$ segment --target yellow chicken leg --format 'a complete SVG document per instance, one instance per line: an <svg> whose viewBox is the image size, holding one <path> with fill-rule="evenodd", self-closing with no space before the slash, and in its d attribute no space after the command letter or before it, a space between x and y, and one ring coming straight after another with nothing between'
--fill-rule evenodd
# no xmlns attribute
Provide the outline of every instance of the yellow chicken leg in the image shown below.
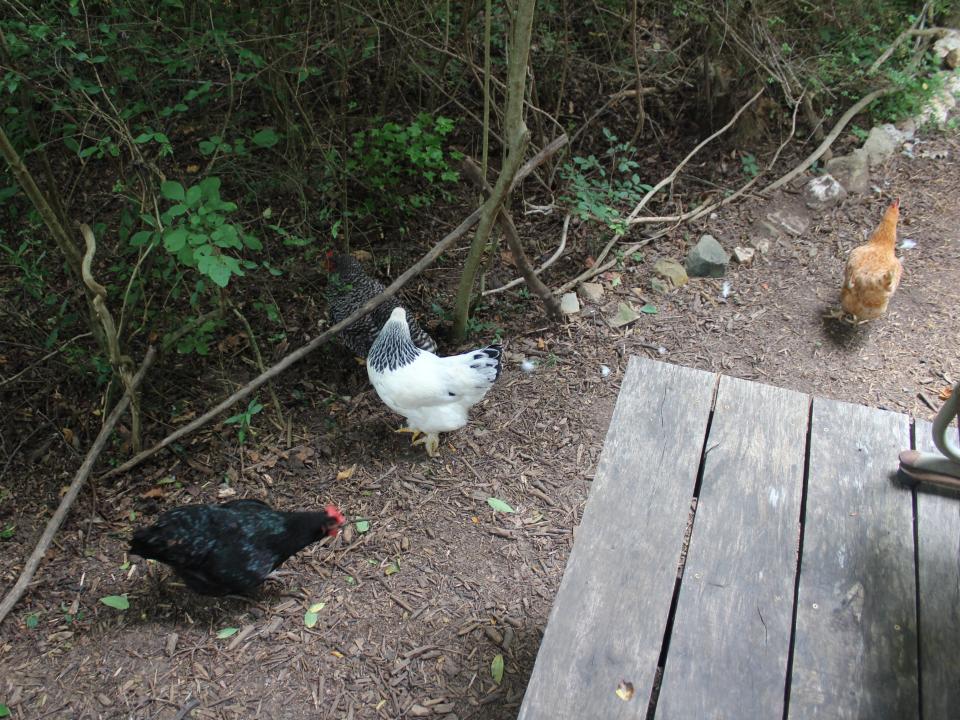
<svg viewBox="0 0 960 720"><path fill-rule="evenodd" d="M411 441L414 445L418 444L424 441L417 441L418 436L422 434L421 431L413 428L409 428L404 426L397 429L393 432L400 433L412 433Z"/></svg>
<svg viewBox="0 0 960 720"><path fill-rule="evenodd" d="M439 457L439 435L436 433L425 433L422 438L413 441L413 445L423 444L429 457Z"/></svg>

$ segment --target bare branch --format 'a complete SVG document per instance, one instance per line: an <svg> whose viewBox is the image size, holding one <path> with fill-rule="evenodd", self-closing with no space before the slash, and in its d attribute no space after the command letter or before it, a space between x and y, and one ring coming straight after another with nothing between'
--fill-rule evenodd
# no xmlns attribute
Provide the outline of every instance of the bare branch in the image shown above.
<svg viewBox="0 0 960 720"><path fill-rule="evenodd" d="M98 435L55 512L49 521L35 549L31 554L15 584L0 603L0 624L25 592L57 532L82 489L117 422L131 401L132 393L142 381L156 354L154 346L150 346L128 390L117 403L104 423Z"/></svg>
<svg viewBox="0 0 960 720"><path fill-rule="evenodd" d="M627 218L627 224L635 224L637 217L652 197L665 186L673 182L683 167L706 145L729 129L737 120L742 113L756 101L766 89L762 87L754 96L738 109L728 123L697 145L667 177L663 179L644 196Z"/></svg>
<svg viewBox="0 0 960 720"><path fill-rule="evenodd" d="M562 254L566 246L568 231L571 218L570 214L567 214L564 219L563 227L560 244L554 254L537 269L533 272L538 276L545 270L551 266ZM503 292L508 290L524 282L524 277L519 277L498 288L484 291L481 295L486 296Z"/></svg>

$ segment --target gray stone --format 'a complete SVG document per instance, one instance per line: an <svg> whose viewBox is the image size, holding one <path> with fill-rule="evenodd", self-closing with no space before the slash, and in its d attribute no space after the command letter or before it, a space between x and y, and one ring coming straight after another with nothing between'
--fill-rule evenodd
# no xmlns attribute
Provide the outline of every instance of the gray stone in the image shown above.
<svg viewBox="0 0 960 720"><path fill-rule="evenodd" d="M952 69L956 69L960 63L960 32L954 31L950 31L936 41L933 46L933 51L935 56L942 58L947 68Z"/></svg>
<svg viewBox="0 0 960 720"><path fill-rule="evenodd" d="M914 139L916 131L916 123L913 118L907 118L898 124L898 128L905 141L910 141Z"/></svg>
<svg viewBox="0 0 960 720"><path fill-rule="evenodd" d="M654 266L654 271L659 275L667 280L674 288L682 286L688 282L688 274L682 265L674 260L665 258L657 260Z"/></svg>
<svg viewBox="0 0 960 720"><path fill-rule="evenodd" d="M669 292L672 288L669 282L657 277L654 277L649 280L651 289L658 293L665 294Z"/></svg>
<svg viewBox="0 0 960 720"><path fill-rule="evenodd" d="M705 234L689 252L686 261L686 270L689 276L698 277L723 277L730 259L728 254L713 236Z"/></svg>
<svg viewBox="0 0 960 720"><path fill-rule="evenodd" d="M954 70L960 67L960 48L954 48L948 52L944 58L944 62L947 68Z"/></svg>
<svg viewBox="0 0 960 720"><path fill-rule="evenodd" d="M843 187L850 193L865 194L870 188L870 177L868 155L861 147L848 155L836 157L827 162L825 168L827 172L840 182Z"/></svg>
<svg viewBox="0 0 960 720"><path fill-rule="evenodd" d="M756 251L754 248L744 247L739 246L734 248L733 256L737 263L744 265L748 265L753 261Z"/></svg>
<svg viewBox="0 0 960 720"><path fill-rule="evenodd" d="M624 302L619 303L616 315L609 320L609 324L615 328L622 327L634 322L642 316L631 306Z"/></svg>
<svg viewBox="0 0 960 720"><path fill-rule="evenodd" d="M804 190L805 203L810 209L821 210L834 206L847 196L847 190L831 175L825 174L809 180Z"/></svg>
<svg viewBox="0 0 960 720"><path fill-rule="evenodd" d="M873 127L871 130L867 139L861 148L867 153L869 166L872 168L879 166L891 157L896 150L898 145L896 139L883 127Z"/></svg>
<svg viewBox="0 0 960 720"><path fill-rule="evenodd" d="M802 235L807 229L811 221L808 211L798 202L786 202L782 204L775 204L766 214L767 221L780 231L796 236Z"/></svg>
<svg viewBox="0 0 960 720"><path fill-rule="evenodd" d="M770 248L770 242L767 238L759 237L754 237L750 239L750 244L758 253L764 254L768 253Z"/></svg>
<svg viewBox="0 0 960 720"><path fill-rule="evenodd" d="M562 313L569 315L580 312L580 305L576 293L572 292L564 294L561 298L560 308Z"/></svg>
<svg viewBox="0 0 960 720"><path fill-rule="evenodd" d="M587 300L595 302L599 301L602 297L604 293L604 287L599 283L585 282L580 285L580 290L583 297Z"/></svg>

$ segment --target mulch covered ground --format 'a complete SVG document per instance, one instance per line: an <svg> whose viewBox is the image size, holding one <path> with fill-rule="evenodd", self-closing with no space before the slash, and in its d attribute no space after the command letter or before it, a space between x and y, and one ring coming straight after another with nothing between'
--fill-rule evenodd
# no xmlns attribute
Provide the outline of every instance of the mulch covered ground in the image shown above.
<svg viewBox="0 0 960 720"><path fill-rule="evenodd" d="M503 377L465 430L443 438L442 458L433 460L392 430L399 424L371 392L363 370L333 348L290 370L275 387L292 421L289 435L274 429L267 412L254 420L256 434L241 448L233 426L212 426L115 483L83 494L24 599L0 629L0 699L19 718L176 718L193 697L193 718L515 718L595 470L623 371L632 353L840 399L932 418L939 391L960 377L960 197L960 142L954 137L929 139L947 158L895 159L873 177L882 194L850 199L822 216L804 236L775 242L748 267L730 266L726 298L720 280L695 280L665 296L650 290L653 262L662 256L681 260L702 232L710 232L728 248L748 242L751 225L767 202L754 197L646 247L642 257L603 277L604 296L561 327L546 328L517 296L503 295L483 311L483 318L501 327L509 358ZM296 556L251 601L205 599L191 594L162 568L131 562L124 553L130 530L171 505L255 496L287 510L335 502L359 525ZM891 196L903 197L901 236L917 242L902 254L906 273L886 317L853 329L821 318L836 300L846 253L874 228ZM4 525L16 525L12 538L0 540L0 584L12 585L79 459L59 438L45 450L9 464L2 482ZM570 254L547 273L547 282L558 285L580 272L596 241L590 228L573 223ZM447 292L462 259L450 252L421 282L419 293ZM622 330L606 323L621 302L650 303L658 309ZM525 225L547 253L559 239L560 218L552 216ZM209 405L209 398L177 398L184 420ZM98 599L123 593L130 609L117 611ZM154 397L172 389L176 376L150 385ZM505 663L501 684L492 678L491 665L499 654ZM493 512L487 498L505 500L516 513ZM535 360L534 372L521 372L522 358ZM25 446L41 448L45 430ZM212 396L228 389L211 378Z"/></svg>

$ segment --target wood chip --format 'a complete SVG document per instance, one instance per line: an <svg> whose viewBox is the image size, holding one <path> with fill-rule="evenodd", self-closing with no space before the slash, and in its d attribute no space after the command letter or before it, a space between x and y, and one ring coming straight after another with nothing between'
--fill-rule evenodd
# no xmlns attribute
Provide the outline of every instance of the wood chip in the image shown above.
<svg viewBox="0 0 960 720"><path fill-rule="evenodd" d="M178 633L174 632L167 636L166 642L165 649L167 656L173 656L175 652L178 640Z"/></svg>

